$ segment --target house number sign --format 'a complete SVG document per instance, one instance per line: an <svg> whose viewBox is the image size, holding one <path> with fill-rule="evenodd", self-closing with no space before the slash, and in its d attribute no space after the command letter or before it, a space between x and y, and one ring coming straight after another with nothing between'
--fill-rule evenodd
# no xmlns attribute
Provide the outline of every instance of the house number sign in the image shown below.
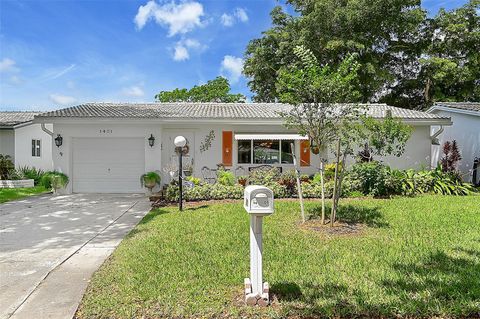
<svg viewBox="0 0 480 319"><path fill-rule="evenodd" d="M113 130L111 129L101 129L100 128L99 133L104 134L109 134L113 133Z"/></svg>

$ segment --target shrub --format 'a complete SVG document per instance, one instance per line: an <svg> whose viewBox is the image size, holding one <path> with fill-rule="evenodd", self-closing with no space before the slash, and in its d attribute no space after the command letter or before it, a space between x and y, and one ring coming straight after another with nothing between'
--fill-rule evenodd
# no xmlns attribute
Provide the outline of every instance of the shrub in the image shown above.
<svg viewBox="0 0 480 319"><path fill-rule="evenodd" d="M331 164L326 164L324 167L324 174L325 180L327 180L334 179L336 163L329 163ZM339 173L342 169L342 166L343 165L339 164Z"/></svg>
<svg viewBox="0 0 480 319"><path fill-rule="evenodd" d="M233 173L229 171L226 171L222 169L220 170L218 170L217 177L217 184L219 184L227 186L233 186L235 183L235 177Z"/></svg>
<svg viewBox="0 0 480 319"><path fill-rule="evenodd" d="M51 171L44 173L40 180L40 184L44 186L45 188L50 189L51 189L56 193L58 189L64 188L69 183L69 179L68 176L63 173L56 171Z"/></svg>
<svg viewBox="0 0 480 319"><path fill-rule="evenodd" d="M18 169L19 174L24 178L27 179L32 179L34 180L34 184L37 185L39 184L41 179L45 172L41 169L38 169L34 167L23 166Z"/></svg>
<svg viewBox="0 0 480 319"><path fill-rule="evenodd" d="M274 167L266 169L254 169L254 170L250 172L249 179L249 184L254 185L264 185L271 184L274 182L278 182L280 177L280 172L278 168Z"/></svg>
<svg viewBox="0 0 480 319"><path fill-rule="evenodd" d="M288 194L294 194L296 191L296 174L294 170L289 170L284 172L280 175L278 183L281 185L285 186L286 190Z"/></svg>
<svg viewBox="0 0 480 319"><path fill-rule="evenodd" d="M456 140L451 141L453 142L447 141L445 142L442 148L443 156L440 161L442 170L444 172L452 172L456 171L458 160L459 162L462 158L460 154Z"/></svg>
<svg viewBox="0 0 480 319"><path fill-rule="evenodd" d="M199 185L189 188L184 189L184 199L188 201L195 201L215 199L219 200L222 199L241 199L243 195L244 188L239 184L231 186L219 184L207 184ZM165 195L165 199L169 201L178 201L179 195L178 186L170 184L167 188Z"/></svg>
<svg viewBox="0 0 480 319"><path fill-rule="evenodd" d="M383 196L398 194L402 193L403 174L399 171L390 169L390 167L376 161L372 161L370 162L361 162L354 164L349 175L349 181L351 181L352 190L361 191L364 195Z"/></svg>
<svg viewBox="0 0 480 319"><path fill-rule="evenodd" d="M201 179L193 176L188 176L185 178L188 182L189 181L195 185L196 186L200 185L201 181Z"/></svg>
<svg viewBox="0 0 480 319"><path fill-rule="evenodd" d="M16 179L17 175L15 169L14 163L9 155L4 155L0 154L0 179L5 180L12 179Z"/></svg>

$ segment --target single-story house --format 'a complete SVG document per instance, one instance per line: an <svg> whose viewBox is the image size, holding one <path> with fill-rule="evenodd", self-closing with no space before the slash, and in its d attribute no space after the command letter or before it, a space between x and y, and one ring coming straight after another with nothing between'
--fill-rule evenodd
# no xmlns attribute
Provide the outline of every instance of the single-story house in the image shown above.
<svg viewBox="0 0 480 319"><path fill-rule="evenodd" d="M465 181L472 182L473 172L473 167L475 158L480 159L480 102L438 102L427 111L428 113L451 118L453 125L447 127L437 126L432 126L432 134L440 131L442 135L438 136L438 145L432 145L432 165L436 166L438 162L442 157L442 147L445 142L456 140L461 153L462 159L459 163L458 169L462 172ZM476 176L480 176L479 171Z"/></svg>
<svg viewBox="0 0 480 319"><path fill-rule="evenodd" d="M50 171L53 167L52 154L52 141L51 136L42 130L41 124L33 123L34 116L39 114L39 112L10 112L0 112L0 154L5 155L9 155L13 160L16 167L28 166ZM52 130L52 124L47 124L46 127Z"/></svg>
<svg viewBox="0 0 480 319"><path fill-rule="evenodd" d="M161 171L163 184L171 181L169 171L176 170L178 158L175 152L174 138L180 134L187 138L189 150L184 161L191 169L195 176L202 177L220 164L240 175L246 175L251 168L266 164L279 167L284 170L294 168L289 146L292 142L303 173L314 174L319 166L318 157L310 153L308 142L305 138L285 128L279 111L288 111L292 106L276 103L89 103L36 115L34 123L54 126L50 133L54 138L61 137L62 145L53 147L53 157L54 169L64 172L71 179L66 192L120 193L143 192L138 178L146 171ZM431 125L451 125L449 117L412 110L403 109L381 104L371 104L366 106L373 117L383 118L389 109L394 116L415 127L403 158L389 157L382 160L395 167L404 168L430 166Z"/></svg>

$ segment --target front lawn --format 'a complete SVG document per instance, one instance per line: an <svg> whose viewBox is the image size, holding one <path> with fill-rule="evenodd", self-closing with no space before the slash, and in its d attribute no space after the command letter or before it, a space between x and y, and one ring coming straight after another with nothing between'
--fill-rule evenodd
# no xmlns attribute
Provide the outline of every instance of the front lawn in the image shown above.
<svg viewBox="0 0 480 319"><path fill-rule="evenodd" d="M243 279L249 275L249 221L241 203L206 204L180 213L173 207L151 211L125 239L110 258L94 276L77 313L78 318L103 318L240 317L348 317L476 316L480 314L480 197L421 196L414 198L343 200L339 218L357 224L352 233L333 234L322 228L298 226L299 210L297 201L277 201L275 214L264 219L264 279L270 283L273 305L267 308L248 308L242 304ZM319 201L311 201L305 206L311 213L317 213Z"/></svg>
<svg viewBox="0 0 480 319"><path fill-rule="evenodd" d="M0 191L0 203L4 203L5 202L23 198L25 197L34 195L46 192L47 191L44 186L34 186L36 187L28 188L1 188Z"/></svg>

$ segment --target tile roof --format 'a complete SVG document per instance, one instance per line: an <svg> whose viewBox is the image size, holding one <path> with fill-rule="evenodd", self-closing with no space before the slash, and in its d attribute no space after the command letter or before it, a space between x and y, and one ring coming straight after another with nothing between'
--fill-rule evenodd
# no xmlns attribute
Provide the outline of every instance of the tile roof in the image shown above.
<svg viewBox="0 0 480 319"><path fill-rule="evenodd" d="M275 103L88 103L67 108L44 113L36 116L40 118L145 118L168 119L266 119L280 119L279 112L290 110L292 106L287 104ZM419 111L399 108L382 104L367 104L369 114L374 117L381 118L385 116L386 110L392 110L392 116L405 119L419 120L430 119L447 119L446 117Z"/></svg>
<svg viewBox="0 0 480 319"><path fill-rule="evenodd" d="M31 121L34 119L34 116L40 114L40 112L22 112L4 111L0 111L0 126L3 126L12 127L16 125Z"/></svg>
<svg viewBox="0 0 480 319"><path fill-rule="evenodd" d="M438 102L434 104L436 105L434 106L439 106L451 108L460 109L464 110L480 112L480 102Z"/></svg>

